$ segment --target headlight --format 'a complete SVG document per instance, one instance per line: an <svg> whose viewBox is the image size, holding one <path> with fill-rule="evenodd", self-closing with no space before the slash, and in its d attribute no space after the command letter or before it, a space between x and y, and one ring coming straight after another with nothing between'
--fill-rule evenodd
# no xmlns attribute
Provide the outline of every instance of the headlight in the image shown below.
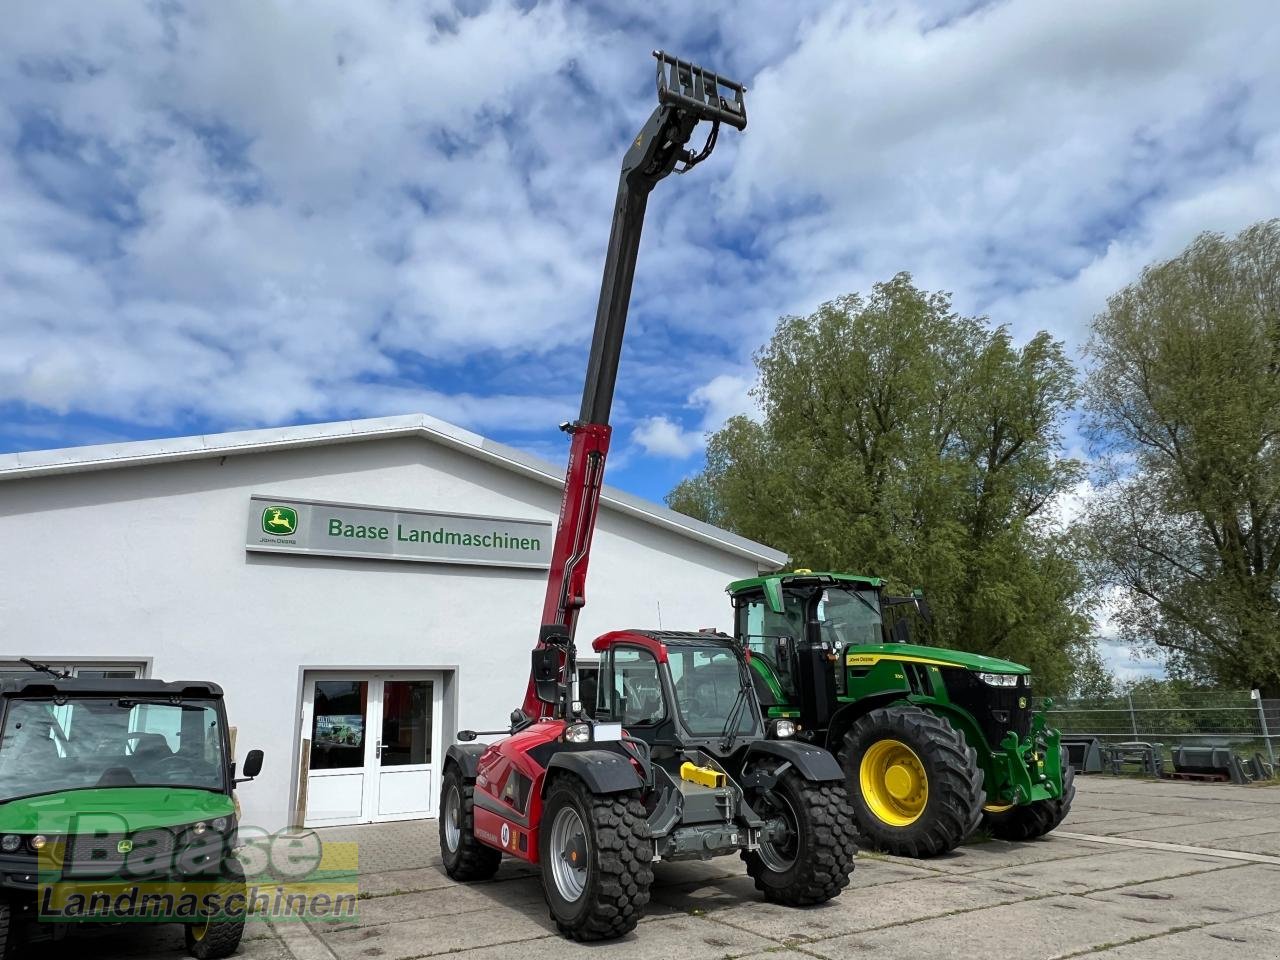
<svg viewBox="0 0 1280 960"><path fill-rule="evenodd" d="M31 837L29 842L32 849L39 852L47 843L47 838L43 835L36 835Z"/></svg>
<svg viewBox="0 0 1280 960"><path fill-rule="evenodd" d="M981 680L989 685L1001 687L1008 687L1017 686L1020 675L1016 674L979 673L978 676Z"/></svg>
<svg viewBox="0 0 1280 960"><path fill-rule="evenodd" d="M213 830L219 833L225 833L229 825L229 819L225 817L220 817L213 820L212 819L211 826Z"/></svg>
<svg viewBox="0 0 1280 960"><path fill-rule="evenodd" d="M203 835L208 829L208 824L203 821L199 821L192 826L192 832L198 836Z"/></svg>
<svg viewBox="0 0 1280 960"><path fill-rule="evenodd" d="M572 723L566 727L564 733L564 741L571 743L587 743L591 741L591 729L589 723Z"/></svg>
<svg viewBox="0 0 1280 960"><path fill-rule="evenodd" d="M9 834L0 839L0 849L7 853L12 853L16 852L20 849L22 841L21 837L17 835Z"/></svg>
<svg viewBox="0 0 1280 960"><path fill-rule="evenodd" d="M794 721L786 719L780 719L773 722L773 733L774 737L780 739L792 737L796 734L796 725Z"/></svg>

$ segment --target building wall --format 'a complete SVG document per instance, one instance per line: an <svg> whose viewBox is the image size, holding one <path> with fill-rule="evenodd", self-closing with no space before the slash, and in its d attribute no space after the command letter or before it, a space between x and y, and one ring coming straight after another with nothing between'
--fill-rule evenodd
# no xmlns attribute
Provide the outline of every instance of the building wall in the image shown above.
<svg viewBox="0 0 1280 960"><path fill-rule="evenodd" d="M559 491L419 438L354 443L13 481L0 486L0 657L151 659L154 678L212 680L224 686L231 723L238 727L238 755L258 746L268 755L262 776L239 790L246 820L274 828L286 823L293 802L303 667L457 668L445 719L446 744L457 727L497 729L522 698L545 585L545 571L247 553L244 534L250 494L556 520ZM757 572L754 562L606 508L599 519L578 643L583 650L596 634L620 627L731 628L725 584Z"/></svg>

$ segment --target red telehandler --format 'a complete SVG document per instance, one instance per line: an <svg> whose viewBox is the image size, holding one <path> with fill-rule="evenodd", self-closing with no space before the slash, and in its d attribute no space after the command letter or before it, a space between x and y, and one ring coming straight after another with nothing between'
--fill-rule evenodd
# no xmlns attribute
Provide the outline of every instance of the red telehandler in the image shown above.
<svg viewBox="0 0 1280 960"><path fill-rule="evenodd" d="M616 938L635 928L648 901L653 861L709 858L739 851L758 889L771 901L799 906L825 902L847 885L857 851L843 773L829 752L794 739L794 722L762 720L743 649L724 634L634 630L607 633L593 642L601 663L593 717L577 701L574 630L585 596L585 580L610 437L608 422L647 196L671 171L685 172L711 155L722 123L742 131L746 124L743 86L657 51L658 105L624 156L579 420L563 427L572 440L542 619L523 709L514 711L505 737L487 746L473 742L480 733L463 730L447 753L441 793L440 842L445 871L457 881L492 878L503 854L540 866L550 914L561 933L580 941ZM698 122L712 123L706 142L696 153L686 147Z"/></svg>

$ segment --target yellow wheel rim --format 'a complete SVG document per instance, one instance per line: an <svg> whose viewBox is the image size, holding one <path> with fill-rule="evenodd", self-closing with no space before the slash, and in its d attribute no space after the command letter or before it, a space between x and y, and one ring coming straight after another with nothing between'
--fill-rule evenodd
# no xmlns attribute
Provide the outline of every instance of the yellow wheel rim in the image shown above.
<svg viewBox="0 0 1280 960"><path fill-rule="evenodd" d="M208 923L206 922L205 924L192 927L192 938L197 942L202 942L205 938L208 928Z"/></svg>
<svg viewBox="0 0 1280 960"><path fill-rule="evenodd" d="M1002 805L1000 804L986 804L983 808L984 812L994 814L1003 813L1013 808L1013 804Z"/></svg>
<svg viewBox="0 0 1280 960"><path fill-rule="evenodd" d="M873 815L885 824L895 827L906 827L918 820L925 810L928 798L928 779L923 764L912 749L900 741L885 739L871 745L862 758L859 774L862 798Z"/></svg>

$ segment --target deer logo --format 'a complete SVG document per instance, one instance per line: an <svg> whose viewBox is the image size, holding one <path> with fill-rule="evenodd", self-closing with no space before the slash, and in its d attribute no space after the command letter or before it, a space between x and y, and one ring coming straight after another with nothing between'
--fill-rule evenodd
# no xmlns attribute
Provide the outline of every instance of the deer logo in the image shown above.
<svg viewBox="0 0 1280 960"><path fill-rule="evenodd" d="M277 505L272 505L263 510L261 521L261 528L264 533L276 536L288 536L294 533L297 528L298 519L296 510L290 507Z"/></svg>

